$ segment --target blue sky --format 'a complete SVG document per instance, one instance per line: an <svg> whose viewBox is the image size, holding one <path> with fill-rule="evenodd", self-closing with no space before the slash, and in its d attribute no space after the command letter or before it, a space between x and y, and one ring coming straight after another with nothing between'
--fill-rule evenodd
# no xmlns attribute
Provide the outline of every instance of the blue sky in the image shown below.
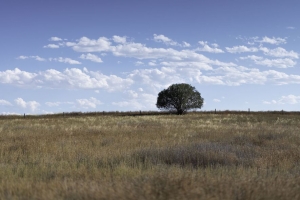
<svg viewBox="0 0 300 200"><path fill-rule="evenodd" d="M226 0L222 1L212 0L146 0L142 1L134 0L123 1L119 0L67 0L63 1L11 0L0 3L0 92L0 114L38 114L80 111L84 112L97 111L114 111L157 110L155 106L157 94L163 89L174 83L189 83L200 92L205 101L203 110L252 110L259 111L276 110L299 111L300 103L299 87L300 81L299 59L300 55L300 11L300 1L290 1Z"/></svg>

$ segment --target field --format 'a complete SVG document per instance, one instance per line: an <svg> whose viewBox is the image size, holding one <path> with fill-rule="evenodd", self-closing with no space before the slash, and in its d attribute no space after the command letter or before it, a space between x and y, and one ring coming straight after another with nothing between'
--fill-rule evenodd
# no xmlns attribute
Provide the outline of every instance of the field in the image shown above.
<svg viewBox="0 0 300 200"><path fill-rule="evenodd" d="M278 113L193 113L181 116L173 115L122 116L112 115L99 115L61 116L49 117L45 116L24 118L20 117L0 117L0 199L90 199L206 199L234 199L238 200L253 199L300 199L300 113Z"/></svg>

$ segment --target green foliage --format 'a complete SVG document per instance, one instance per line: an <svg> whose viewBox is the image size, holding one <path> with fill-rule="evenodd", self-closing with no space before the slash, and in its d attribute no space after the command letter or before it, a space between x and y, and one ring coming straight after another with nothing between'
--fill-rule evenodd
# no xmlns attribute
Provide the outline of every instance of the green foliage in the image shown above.
<svg viewBox="0 0 300 200"><path fill-rule="evenodd" d="M180 115L191 109L201 108L203 105L204 100L201 96L201 95L195 88L188 84L184 83L179 83L181 84L174 84L160 92L158 95L156 106L160 109L163 110L175 111Z"/></svg>

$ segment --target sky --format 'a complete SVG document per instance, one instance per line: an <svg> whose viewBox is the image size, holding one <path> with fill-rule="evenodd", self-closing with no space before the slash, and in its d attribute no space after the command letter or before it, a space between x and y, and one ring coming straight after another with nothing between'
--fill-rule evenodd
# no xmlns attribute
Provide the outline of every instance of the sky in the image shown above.
<svg viewBox="0 0 300 200"><path fill-rule="evenodd" d="M21 114L46 114L68 112L137 111L157 111L156 102L158 93L175 83L187 83L196 88L204 99L203 110L236 110L271 111L275 110L300 111L300 66L299 62L300 52L300 1L296 0L165 0L68 0L61 1L18 0L0 2L0 115Z"/></svg>

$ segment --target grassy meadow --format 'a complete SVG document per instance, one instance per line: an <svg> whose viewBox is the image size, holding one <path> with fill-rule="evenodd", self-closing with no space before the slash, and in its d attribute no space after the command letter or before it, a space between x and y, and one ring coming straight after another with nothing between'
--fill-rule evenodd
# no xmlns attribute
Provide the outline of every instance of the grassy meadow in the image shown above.
<svg viewBox="0 0 300 200"><path fill-rule="evenodd" d="M198 113L191 113L183 116L171 115L120 116L112 115L86 115L62 117L63 116L49 117L45 116L24 118L20 117L0 117L0 199L73 199L142 199L206 199L233 199L237 200L256 199L300 199L300 113L226 113L220 114Z"/></svg>

